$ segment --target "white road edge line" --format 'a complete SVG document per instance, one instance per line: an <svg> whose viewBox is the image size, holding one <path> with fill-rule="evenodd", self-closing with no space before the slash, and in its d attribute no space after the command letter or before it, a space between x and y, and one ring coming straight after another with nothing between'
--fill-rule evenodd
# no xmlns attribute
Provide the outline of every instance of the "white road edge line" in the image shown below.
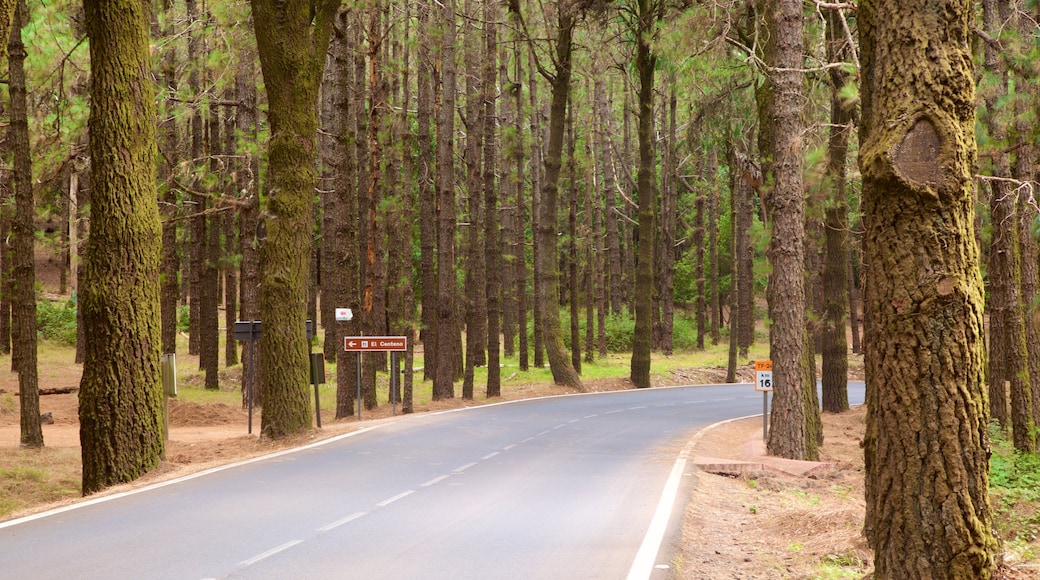
<svg viewBox="0 0 1040 580"><path fill-rule="evenodd" d="M467 464L466 464L457 468L452 471L452 473L460 473L478 464L476 462L472 462Z"/></svg>
<svg viewBox="0 0 1040 580"><path fill-rule="evenodd" d="M262 560L288 549L298 544L302 543L303 540L293 540L262 553L254 557L239 563L239 567L246 567L251 566Z"/></svg>
<svg viewBox="0 0 1040 580"><path fill-rule="evenodd" d="M497 451L494 451L482 457L481 460L484 461L488 460L496 456L501 452Z"/></svg>
<svg viewBox="0 0 1040 580"><path fill-rule="evenodd" d="M627 576L627 580L645 580L649 579L654 567L657 554L663 541L667 526L678 492L689 454L689 450L683 450L677 459L666 482L660 499L657 508Z"/></svg>
<svg viewBox="0 0 1040 580"><path fill-rule="evenodd" d="M356 513L331 523L318 529L318 533L325 533L367 515L367 512L356 512Z"/></svg>

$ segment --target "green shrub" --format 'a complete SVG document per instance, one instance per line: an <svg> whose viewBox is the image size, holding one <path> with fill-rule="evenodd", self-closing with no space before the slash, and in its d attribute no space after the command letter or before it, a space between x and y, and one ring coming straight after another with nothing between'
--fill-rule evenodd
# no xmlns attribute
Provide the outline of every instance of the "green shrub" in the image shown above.
<svg viewBox="0 0 1040 580"><path fill-rule="evenodd" d="M37 303L37 329L39 336L46 340L69 346L75 346L77 338L76 303L73 299L59 301L49 300L42 300Z"/></svg>
<svg viewBox="0 0 1040 580"><path fill-rule="evenodd" d="M180 305L177 309L177 325L179 330L183 332L188 332L190 324L190 305Z"/></svg>

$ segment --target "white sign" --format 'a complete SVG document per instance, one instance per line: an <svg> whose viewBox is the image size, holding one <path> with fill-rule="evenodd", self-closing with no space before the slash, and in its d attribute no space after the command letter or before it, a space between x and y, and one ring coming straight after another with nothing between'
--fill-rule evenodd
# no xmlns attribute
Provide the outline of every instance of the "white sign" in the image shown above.
<svg viewBox="0 0 1040 580"><path fill-rule="evenodd" d="M771 392L773 389L773 384L772 361L755 361L755 373L756 377L755 390L762 392Z"/></svg>
<svg viewBox="0 0 1040 580"><path fill-rule="evenodd" d="M348 321L352 320L352 313L351 309L347 308L335 308L335 321Z"/></svg>

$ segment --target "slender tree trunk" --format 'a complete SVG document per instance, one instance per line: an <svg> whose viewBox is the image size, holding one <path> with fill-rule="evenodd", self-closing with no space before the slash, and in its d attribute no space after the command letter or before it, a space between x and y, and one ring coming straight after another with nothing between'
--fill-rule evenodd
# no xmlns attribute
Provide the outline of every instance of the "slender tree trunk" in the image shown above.
<svg viewBox="0 0 1040 580"><path fill-rule="evenodd" d="M447 0L444 4L440 20L441 34L438 46L441 65L442 85L437 134L438 200L437 269L437 366L433 389L433 400L454 398L455 363L457 355L454 350L458 333L455 309L458 301L456 295L454 234L456 226L455 209L455 184L453 154L456 89L455 50L456 41L455 0Z"/></svg>
<svg viewBox="0 0 1040 580"><path fill-rule="evenodd" d="M720 341L721 311L719 281L718 250L719 195L713 183L709 186L707 202L708 256L710 263L710 274L709 278L711 288L710 331L713 345L717 345ZM708 170L707 175L715 175L717 170L717 159L716 154L713 150L708 152Z"/></svg>
<svg viewBox="0 0 1040 580"><path fill-rule="evenodd" d="M516 263L519 258L515 224L519 211L517 204L517 194L522 185L519 181L520 166L514 162L517 155L517 149L522 147L520 134L516 127L518 113L516 104L515 93L521 93L521 88L518 77L510 78L511 65L515 71L518 65L515 61L515 48L510 49L509 42L498 44L500 69L498 75L502 86L501 137L502 177L500 181L501 193L495 196L500 204L499 222L500 226L500 258L502 262L499 272L501 288L500 296L502 347L503 357L510 358L516 355L516 341L518 326ZM493 135L500 134L492 130ZM507 26L512 27L512 21Z"/></svg>
<svg viewBox="0 0 1040 580"><path fill-rule="evenodd" d="M496 103L498 79L495 58L498 53L497 36L500 10L497 2L485 2L483 10L485 48L483 74L483 132L483 190L485 197L485 239L487 248L485 269L487 274L486 298L487 306L487 373L486 398L501 396L500 337L502 273L502 253L498 190L495 178L498 165L497 126L498 113Z"/></svg>
<svg viewBox="0 0 1040 580"><path fill-rule="evenodd" d="M177 351L178 318L177 314L180 292L180 248L177 235L178 225L173 219L179 214L180 195L175 178L176 158L180 152L180 137L175 115L168 112L159 120L159 130L163 143L161 149L164 153L159 167L162 197L161 214L163 218L161 276L160 280L162 353L172 353ZM164 88L172 93L177 90L176 51L168 48L163 54L162 76ZM174 33L171 15L173 10L173 0L163 0L163 10L167 29L161 31L163 38L172 40ZM167 97L166 108L172 108L172 103Z"/></svg>
<svg viewBox="0 0 1040 580"><path fill-rule="evenodd" d="M1022 278L1016 195L1008 181L998 181L991 183L990 214L992 226L989 275L991 304L990 327L989 385L992 415L998 419L1007 420L1005 382L1010 384L1010 415L1015 448L1028 453L1035 449L1032 390L1030 383L1025 323L1022 315L1021 282ZM997 102L1008 97L1007 70L1000 61L998 50L992 43L986 43L984 65L999 81L984 94L988 114L985 119L991 138L1000 144L1007 141L1008 127L999 117L1001 105ZM983 0L983 25L994 38L999 38L1011 9L1007 0ZM1007 153L997 151L992 159L992 173L999 177L1010 178L1011 168Z"/></svg>
<svg viewBox="0 0 1040 580"><path fill-rule="evenodd" d="M156 117L149 57L148 22L144 3L133 1L99 0L85 3L92 72L89 135L91 158L91 233L88 243L81 298L86 352L80 387L79 408L83 495L90 494L110 485L132 481L158 465L164 454L160 349L159 271L161 251L161 228L155 194Z"/></svg>
<svg viewBox="0 0 1040 580"><path fill-rule="evenodd" d="M848 349L846 337L847 307L848 303L849 231L846 183L846 165L850 132L853 120L851 108L841 96L841 92L847 82L847 74L839 68L831 68L831 116L827 168L831 189L831 200L825 211L825 234L826 254L823 274L822 369L822 405L825 412L843 412L848 410ZM846 59L849 51L842 23L845 16L836 9L826 12L828 61L836 63Z"/></svg>
<svg viewBox="0 0 1040 580"><path fill-rule="evenodd" d="M567 170L568 192L568 225L569 237L568 244L569 248L566 259L568 270L568 298L570 326L571 363L577 373L581 374L581 338L580 333L578 273L577 257L578 253L577 240L578 193L576 179L576 161L574 157L576 150L576 140L573 113L573 104L569 103L568 111L566 137L568 153Z"/></svg>
<svg viewBox="0 0 1040 580"><path fill-rule="evenodd" d="M242 104L236 110L235 124L237 133L242 136L242 141L236 143L236 156L240 157L241 170L235 174L236 189L241 193L241 235L239 239L241 248L240 303L241 321L252 321L260 319L258 294L259 280L259 159L249 144L257 142L258 135L255 48L247 46L240 49L237 60L241 63L235 75L236 100ZM259 386L259 366L257 362L257 348L243 349L241 394L243 407L247 406L250 391L252 392L256 403L262 403Z"/></svg>
<svg viewBox="0 0 1040 580"><path fill-rule="evenodd" d="M539 240L542 216L543 193L545 178L543 174L546 154L543 154L543 133L542 129L544 117L537 94L536 63L532 49L530 49L529 96L531 113L530 126L532 140L531 149L532 153L531 166L532 175L531 184L531 228L533 235L532 257L534 268L532 279L533 302L532 307L532 331L533 365L537 368L543 368L545 364L544 313L546 305L543 299L545 295L544 280L539 274L539 269L543 263L542 253L546 250ZM555 261L554 256L549 261Z"/></svg>
<svg viewBox="0 0 1040 580"><path fill-rule="evenodd" d="M736 317L738 356L746 360L749 355L749 349L754 341L754 248L751 243L750 232L753 220L753 185L761 183L761 177L752 163L743 153L737 152L736 157L737 176L734 182L734 197L733 218L736 249L733 261L736 281L735 290L737 297L737 310L730 315Z"/></svg>
<svg viewBox="0 0 1040 580"><path fill-rule="evenodd" d="M695 212L692 236L692 243L695 255L694 272L696 283L696 301L695 305L697 325L697 333L696 346L698 350L703 350L705 346L705 337L707 332L706 317L707 303L705 293L705 229L704 225L707 194L696 195L695 204Z"/></svg>
<svg viewBox="0 0 1040 580"><path fill-rule="evenodd" d="M630 379L637 388L649 388L650 384L651 351L655 264L654 255L656 201L655 161L653 145L654 71L657 60L650 47L647 28L651 19L649 0L639 0L638 16L641 23L637 34L635 66L639 79L638 94L638 135L639 165L637 177L638 209L638 254L636 266L634 297L635 326L633 334Z"/></svg>
<svg viewBox="0 0 1040 580"><path fill-rule="evenodd" d="M673 353L674 306L674 290L677 205L677 162L676 158L677 126L676 116L677 102L675 71L671 71L666 81L669 86L667 116L667 128L663 169L661 204L660 282L661 320L661 348L664 354L670 357Z"/></svg>
<svg viewBox="0 0 1040 580"><path fill-rule="evenodd" d="M513 161L516 167L516 188L514 231L515 248L514 277L517 300L518 348L518 365L521 371L528 371L530 354L527 325L527 289L528 271L526 253L526 238L525 233L527 220L524 199L524 180L523 176L524 164L523 119L523 93L520 86L523 67L521 45L518 32L514 41L514 52L516 87L514 92L516 116L515 129L517 140ZM532 175L532 191L539 165L533 162L531 171ZM534 91L536 86L533 82L529 87L529 91Z"/></svg>
<svg viewBox="0 0 1040 580"><path fill-rule="evenodd" d="M35 202L33 194L32 163L27 115L25 68L26 51L22 39L21 26L28 21L28 12L24 0L18 2L8 45L9 65L10 125L8 131L8 143L13 152L15 213L12 223L12 261L11 268L14 293L12 297L12 340L13 344L12 363L18 375L20 419L20 443L22 447L38 448L44 445L39 405L34 249L34 232Z"/></svg>
<svg viewBox="0 0 1040 580"><path fill-rule="evenodd" d="M424 380L432 380L436 375L438 345L437 286L437 221L432 217L436 215L437 201L437 190L434 184L434 163L432 130L431 126L434 106L435 73L430 45L435 43L434 39L418 42L416 119L419 175L418 180L418 207L423 219L419 220L421 266L421 328L420 337L424 346ZM430 31L432 2L419 2L417 6L420 31Z"/></svg>
<svg viewBox="0 0 1040 580"><path fill-rule="evenodd" d="M480 74L478 51L483 47L474 24L476 9L474 0L465 0L464 5L465 18L463 28L466 105L466 122L467 134L464 153L466 173L466 185L469 219L467 233L465 287L471 290L461 294L466 308L466 341L465 374L462 390L462 398L472 400L474 396L474 368L486 363L487 333L487 292L475 289L486 289L485 225L482 162L482 140L484 136L484 114L482 79ZM494 59L485 54L484 59Z"/></svg>
<svg viewBox="0 0 1040 580"><path fill-rule="evenodd" d="M616 183L614 167L614 157L611 152L609 136L612 132L611 114L604 82L601 75L596 75L594 87L594 97L598 120L597 133L599 140L599 153L603 176L603 192L605 219L605 235L607 260L607 290L611 313L617 315L623 313L622 298L622 281L620 242L616 203Z"/></svg>
<svg viewBox="0 0 1040 580"><path fill-rule="evenodd" d="M863 176L864 260L866 271L866 346L867 419L865 440L866 535L875 555L876 578L992 578L997 547L988 499L988 412L984 383L983 296L974 234L975 76L972 63L973 5L966 0L946 2L941 12L895 0L861 1L857 15L863 69L860 168Z"/></svg>

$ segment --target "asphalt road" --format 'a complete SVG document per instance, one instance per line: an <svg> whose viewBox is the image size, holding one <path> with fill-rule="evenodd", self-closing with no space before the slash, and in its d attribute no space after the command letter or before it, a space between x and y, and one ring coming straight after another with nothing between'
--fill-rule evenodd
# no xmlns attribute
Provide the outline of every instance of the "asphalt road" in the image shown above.
<svg viewBox="0 0 1040 580"><path fill-rule="evenodd" d="M321 578L386 579L609 579L665 577L661 567L669 562L683 502L674 500L692 480L692 468L685 463L686 444L697 430L723 419L762 413L762 397L749 384L649 389L523 401L431 415L416 415L300 449L117 496L95 500L0 525L0 579ZM861 383L850 385L850 397L856 404L864 399Z"/></svg>

